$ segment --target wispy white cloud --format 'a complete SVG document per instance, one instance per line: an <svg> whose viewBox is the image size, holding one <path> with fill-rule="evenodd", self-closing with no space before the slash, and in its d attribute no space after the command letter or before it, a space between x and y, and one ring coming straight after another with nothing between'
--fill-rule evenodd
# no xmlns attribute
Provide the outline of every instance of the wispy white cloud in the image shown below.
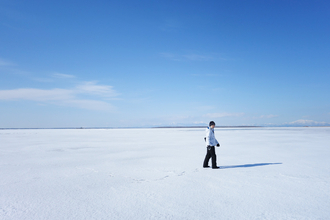
<svg viewBox="0 0 330 220"><path fill-rule="evenodd" d="M58 88L50 89L23 88L9 90L0 90L0 100L10 101L21 100L25 100L48 103L49 104L61 105L74 107L86 109L99 110L110 110L114 108L112 104L102 99L107 98L113 98L119 95L113 88L112 86L104 85L99 85L95 82L84 82L75 87L71 89L62 89ZM82 95L86 95L97 96L92 99L84 99L77 97Z"/></svg>
<svg viewBox="0 0 330 220"><path fill-rule="evenodd" d="M0 58L0 67L3 66L13 66L14 64L14 63L4 59Z"/></svg>
<svg viewBox="0 0 330 220"><path fill-rule="evenodd" d="M56 78L67 79L71 78L75 78L75 76L73 75L58 73L54 73L52 76Z"/></svg>
<svg viewBox="0 0 330 220"><path fill-rule="evenodd" d="M29 76L31 74L27 71L22 70L16 67L19 66L15 63L11 61L6 59L0 58L0 73L9 74L25 76Z"/></svg>
<svg viewBox="0 0 330 220"><path fill-rule="evenodd" d="M186 54L188 55L183 55L183 58L186 58L187 60L196 61L209 61L214 59L214 57L210 56L201 55L195 54Z"/></svg>
<svg viewBox="0 0 330 220"><path fill-rule="evenodd" d="M225 112L221 113L210 113L203 115L203 117L214 118L230 117L240 117L246 115L243 113L230 113Z"/></svg>
<svg viewBox="0 0 330 220"><path fill-rule="evenodd" d="M57 73L57 72L52 74L48 77L42 78L40 77L34 78L32 79L39 82L50 83L48 82L53 82L57 80L73 79L77 77L76 76L67 74Z"/></svg>
<svg viewBox="0 0 330 220"><path fill-rule="evenodd" d="M48 90L31 88L18 88L20 89L6 90L0 90L0 100L20 100L41 101L46 101L63 100L67 100L75 98L75 94L74 90L62 89L52 89Z"/></svg>
<svg viewBox="0 0 330 220"><path fill-rule="evenodd" d="M84 82L76 87L77 91L80 93L84 93L89 94L96 95L104 97L111 98L118 96L119 94L115 91L114 90L112 86L104 85L99 85L95 82Z"/></svg>

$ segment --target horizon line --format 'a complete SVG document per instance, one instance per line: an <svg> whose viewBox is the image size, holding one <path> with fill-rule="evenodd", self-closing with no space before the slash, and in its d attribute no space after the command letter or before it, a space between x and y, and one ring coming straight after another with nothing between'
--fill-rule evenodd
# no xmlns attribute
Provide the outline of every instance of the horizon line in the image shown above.
<svg viewBox="0 0 330 220"><path fill-rule="evenodd" d="M38 129L42 130L43 129L138 129L155 128L153 129L162 128L205 128L209 126L151 126L141 127L143 126L137 127L85 127L79 126L81 127L52 127L48 128L44 127L30 128L0 128L0 130L20 130ZM330 126L314 126L316 125L310 126L301 126L295 125L297 126L278 125L274 126L248 126L243 125L239 126L216 126L216 128L259 128L264 127L262 128L273 127L330 127Z"/></svg>

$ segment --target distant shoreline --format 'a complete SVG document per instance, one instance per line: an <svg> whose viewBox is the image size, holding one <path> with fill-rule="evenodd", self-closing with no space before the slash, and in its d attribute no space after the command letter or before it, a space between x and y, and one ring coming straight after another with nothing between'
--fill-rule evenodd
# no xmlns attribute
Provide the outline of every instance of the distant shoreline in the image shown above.
<svg viewBox="0 0 330 220"><path fill-rule="evenodd" d="M204 125L206 126L168 126L152 127L155 128L205 128L208 126ZM263 127L265 126L216 126L216 128L250 128Z"/></svg>
<svg viewBox="0 0 330 220"><path fill-rule="evenodd" d="M63 129L108 129L153 129L180 128L205 128L208 126L160 126L156 127L66 127L60 128L62 127L54 128L0 128L0 130L30 130L34 129L41 130L52 129L56 130ZM298 128L305 127L330 127L330 126L216 126L216 128L273 128L280 127L285 128L300 127Z"/></svg>
<svg viewBox="0 0 330 220"><path fill-rule="evenodd" d="M0 128L0 130L6 130L31 129L149 129L168 128L205 128L208 126L160 126L158 127L66 127L60 128L62 127L54 128ZM263 127L265 126L216 126L216 128L250 128Z"/></svg>

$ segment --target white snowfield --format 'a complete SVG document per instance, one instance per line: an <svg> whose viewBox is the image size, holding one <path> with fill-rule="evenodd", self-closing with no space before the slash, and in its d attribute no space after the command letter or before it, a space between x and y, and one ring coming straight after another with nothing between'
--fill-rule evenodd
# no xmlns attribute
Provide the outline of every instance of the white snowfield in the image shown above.
<svg viewBox="0 0 330 220"><path fill-rule="evenodd" d="M216 219L273 219L330 219L330 128L326 127L310 128L215 128L215 135L221 145L216 151L221 169L216 170L202 167L206 150L204 139L205 129L182 128L178 129L61 129L36 130L0 130L0 220L23 220L124 219L199 219L203 220Z"/></svg>

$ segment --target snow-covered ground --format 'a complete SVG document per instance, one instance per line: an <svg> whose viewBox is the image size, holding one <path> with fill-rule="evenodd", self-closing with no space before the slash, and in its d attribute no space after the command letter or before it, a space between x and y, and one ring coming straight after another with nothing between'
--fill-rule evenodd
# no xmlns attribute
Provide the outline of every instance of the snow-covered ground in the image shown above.
<svg viewBox="0 0 330 220"><path fill-rule="evenodd" d="M330 219L330 128L236 128L216 129L216 136L221 144L221 148L216 148L220 169L201 168L206 151L203 138L205 129L182 128L178 129L109 129L45 130L0 130L0 219L35 220L62 219L217 219Z"/></svg>

